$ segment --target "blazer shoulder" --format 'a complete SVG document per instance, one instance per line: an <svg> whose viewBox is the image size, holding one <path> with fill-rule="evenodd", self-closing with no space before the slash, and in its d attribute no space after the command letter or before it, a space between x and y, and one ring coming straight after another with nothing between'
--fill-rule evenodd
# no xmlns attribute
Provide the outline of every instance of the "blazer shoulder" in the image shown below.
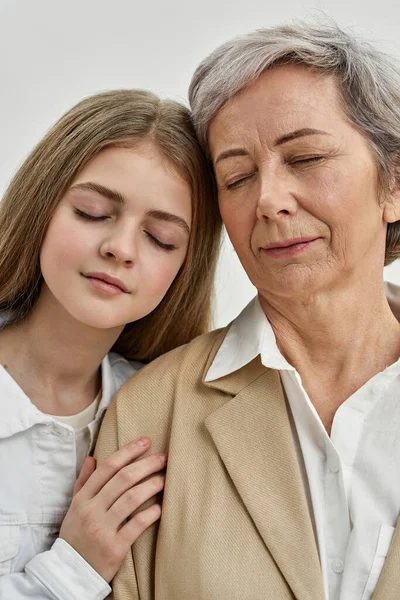
<svg viewBox="0 0 400 600"><path fill-rule="evenodd" d="M177 377L184 377L189 380L198 373L199 368L206 367L210 354L216 354L212 351L219 348L226 333L227 328L215 330L202 335L196 338L187 344L176 348L163 355L146 365L125 382L120 394L120 398L131 389L144 389L159 388L161 381L163 382L163 386L168 386L173 384ZM196 364L198 368L193 372L192 366Z"/></svg>
<svg viewBox="0 0 400 600"><path fill-rule="evenodd" d="M142 423L142 433L144 436L147 423L164 422L172 412L175 398L182 385L188 390L199 384L208 365L213 359L226 334L227 327L199 336L190 342L171 351L156 359L144 367L127 380L116 395L113 401L116 405L117 419L119 424L124 428L123 423Z"/></svg>

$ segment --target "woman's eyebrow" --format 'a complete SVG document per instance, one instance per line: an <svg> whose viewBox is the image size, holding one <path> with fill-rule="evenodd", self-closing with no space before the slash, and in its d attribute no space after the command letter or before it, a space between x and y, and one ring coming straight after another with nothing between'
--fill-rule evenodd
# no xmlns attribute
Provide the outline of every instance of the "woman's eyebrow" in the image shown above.
<svg viewBox="0 0 400 600"><path fill-rule="evenodd" d="M72 186L70 189L72 191L78 190L94 192L118 204L125 204L126 200L123 195L116 191L97 183L88 181L89 182L78 183Z"/></svg>
<svg viewBox="0 0 400 600"><path fill-rule="evenodd" d="M284 135L277 139L274 143L275 146L281 145L300 137L308 136L313 135L332 135L327 132L321 130L310 128L303 128ZM247 156L250 154L246 148L233 148L224 151L219 154L214 162L214 168L217 163L225 159L233 157L242 156Z"/></svg>
<svg viewBox="0 0 400 600"><path fill-rule="evenodd" d="M184 219L178 216L168 212L159 210L151 210L146 213L148 217L154 218L154 219L168 222L177 224L181 228L182 228L187 235L191 234L189 226Z"/></svg>
<svg viewBox="0 0 400 600"><path fill-rule="evenodd" d="M316 129L310 128L303 128L298 130L297 130L284 135L277 139L274 144L276 146L284 144L297 138L306 136L315 135L331 135L324 131Z"/></svg>

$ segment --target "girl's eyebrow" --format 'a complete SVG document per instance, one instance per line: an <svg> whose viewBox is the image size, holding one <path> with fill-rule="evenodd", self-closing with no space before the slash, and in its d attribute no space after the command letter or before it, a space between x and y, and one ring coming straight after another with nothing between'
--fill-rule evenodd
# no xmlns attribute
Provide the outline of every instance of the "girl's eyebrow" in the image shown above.
<svg viewBox="0 0 400 600"><path fill-rule="evenodd" d="M122 204L126 204L126 198L119 192L97 183L88 181L89 182L77 183L70 188L71 191L87 191L94 192L120 205ZM149 217L159 220L177 224L188 236L190 233L190 227L183 218L169 212L160 210L150 210L145 214Z"/></svg>
<svg viewBox="0 0 400 600"><path fill-rule="evenodd" d="M125 204L126 200L123 195L118 192L100 184L93 182L87 181L89 182L78 183L72 186L70 189L72 191L78 190L94 192L118 204Z"/></svg>
<svg viewBox="0 0 400 600"><path fill-rule="evenodd" d="M177 224L180 227L184 230L187 235L191 234L189 226L184 219L178 216L168 212L159 210L149 210L146 214L150 217L155 219Z"/></svg>

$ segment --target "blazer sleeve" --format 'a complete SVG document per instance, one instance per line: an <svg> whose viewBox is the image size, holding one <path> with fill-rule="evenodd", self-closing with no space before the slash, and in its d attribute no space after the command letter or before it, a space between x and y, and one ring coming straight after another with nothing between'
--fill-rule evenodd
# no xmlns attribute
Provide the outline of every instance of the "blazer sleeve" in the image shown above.
<svg viewBox="0 0 400 600"><path fill-rule="evenodd" d="M151 438L152 444L148 454L170 451L170 438L176 399L178 389L190 387L198 384L198 374L206 360L213 342L217 335L214 331L210 339L211 334L197 338L192 344L196 347L189 354L187 351L191 345L180 347L154 360L134 375L120 388L107 411L101 427L95 452L95 457L101 465L108 456L127 443L142 436ZM150 526L135 542L112 583L113 600L154 600L157 576L156 553L160 521Z"/></svg>
<svg viewBox="0 0 400 600"><path fill-rule="evenodd" d="M99 464L103 463L107 458L126 443L143 435L150 435L153 442L152 447L145 455L164 450L159 448L155 437L146 425L144 421L137 418L137 409L128 392L132 387L136 389L133 383L139 378L136 374L132 379L128 380L117 393L106 412L103 422L101 426L94 455ZM155 523L142 534L131 548L111 584L112 593L108 596L108 600L154 600L154 570L155 552L158 529L158 522ZM146 502L143 508L154 502L154 498ZM144 414L143 407L139 414ZM126 428L125 438L122 433Z"/></svg>
<svg viewBox="0 0 400 600"><path fill-rule="evenodd" d="M117 408L115 398L111 403L105 414L98 436L94 453L94 457L96 458L98 464L102 464L112 454L116 452L119 448L117 421Z"/></svg>
<svg viewBox="0 0 400 600"><path fill-rule="evenodd" d="M117 396L110 405L105 415L99 434L95 450L94 456L99 464L102 464L108 457L119 449L117 418ZM113 581L111 585L113 592L108 596L108 600L140 600L139 595L132 553L133 552L129 551L119 571Z"/></svg>

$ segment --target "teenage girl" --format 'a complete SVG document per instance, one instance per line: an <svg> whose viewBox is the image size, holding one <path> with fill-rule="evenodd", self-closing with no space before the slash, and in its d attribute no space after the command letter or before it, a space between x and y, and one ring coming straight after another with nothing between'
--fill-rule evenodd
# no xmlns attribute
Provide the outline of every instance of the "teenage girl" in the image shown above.
<svg viewBox="0 0 400 600"><path fill-rule="evenodd" d="M154 455L135 461L150 448L150 440L143 438L121 449L97 470L91 455L102 416L115 392L142 364L204 332L208 327L211 291L221 227L212 178L196 140L187 108L144 91L115 91L93 96L76 105L54 126L17 171L0 205L0 600L101 600L110 593L109 583L136 538L161 515L159 503L135 513L144 502L162 490L166 456Z"/></svg>

